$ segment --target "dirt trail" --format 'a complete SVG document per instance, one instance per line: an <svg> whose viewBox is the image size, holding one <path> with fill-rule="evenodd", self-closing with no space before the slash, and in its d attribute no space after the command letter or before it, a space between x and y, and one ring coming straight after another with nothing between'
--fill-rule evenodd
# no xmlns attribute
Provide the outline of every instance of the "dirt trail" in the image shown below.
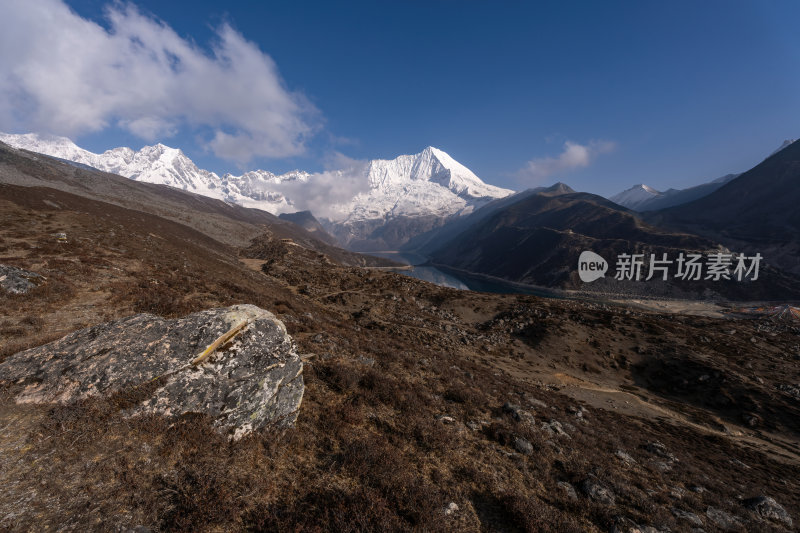
<svg viewBox="0 0 800 533"><path fill-rule="evenodd" d="M601 409L611 409L621 414L654 420L667 421L676 425L690 427L699 432L731 439L738 444L755 448L779 461L796 464L800 461L800 443L786 438L786 436L763 431L755 433L739 426L717 419L717 423L725 429L717 429L704 424L696 423L684 414L669 408L660 398L646 395L644 390L638 389L642 395L612 387L602 385L561 372L556 372L551 374L543 373L537 376L546 383L560 386L559 391L577 400Z"/></svg>

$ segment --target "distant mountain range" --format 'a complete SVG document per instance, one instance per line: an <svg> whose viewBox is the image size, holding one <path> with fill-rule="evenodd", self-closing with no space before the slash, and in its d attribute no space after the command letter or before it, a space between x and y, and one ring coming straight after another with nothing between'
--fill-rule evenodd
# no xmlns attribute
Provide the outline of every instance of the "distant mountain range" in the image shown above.
<svg viewBox="0 0 800 533"><path fill-rule="evenodd" d="M709 298L720 297L743 300L783 299L800 297L800 167L800 141L786 146L749 171L737 176L727 177L713 192L684 205L641 214L596 195L576 192L561 183L546 189L532 189L490 203L470 215L452 220L441 227L415 237L405 247L428 256L434 265L462 276L474 276L544 287L581 290L601 293L682 298ZM654 280L646 283L614 279L614 261L621 254L666 255L674 259L681 253L720 253L761 253L764 259L759 280L746 282L703 280L687 282L670 277L666 281ZM578 278L576 265L580 254L586 250L596 252L610 262L610 272L602 279L587 285Z"/></svg>
<svg viewBox="0 0 800 533"><path fill-rule="evenodd" d="M221 246L243 249L258 239L290 239L303 248L323 253L342 264L357 266L389 266L397 264L387 260L354 253L331 245L328 237L313 228L306 229L307 224L282 219L262 210L243 207L219 200L158 184L140 182L72 163L13 148L0 141L0 196L19 204L47 211L78 211L100 217L120 216L146 220L154 229L169 226L190 241L207 246L212 253Z"/></svg>
<svg viewBox="0 0 800 533"><path fill-rule="evenodd" d="M394 159L357 162L350 168L320 173L312 173L296 170L281 175L262 170L249 171L238 176L228 173L221 176L200 168L180 150L159 144L135 151L126 147L114 148L99 154L86 151L65 137L0 134L0 140L12 146L44 154L87 167L117 174L137 181L165 185L242 206L256 208L275 214L310 210L320 226L340 244L354 250L363 251L397 249L414 240L414 247L423 246L418 237L445 225L452 218L471 214L483 206L490 206L490 210L461 223L471 224L505 203L497 204L498 200L529 195L532 191L524 191L512 197L513 191L489 185L442 150L430 146L418 154L398 156ZM681 190L671 189L661 192L642 183L609 198L615 203L639 212L654 211L689 203L712 193L739 175L731 174L707 183ZM791 145L787 140L775 153ZM443 236L438 234L434 240L441 241ZM433 233L424 238L434 239ZM452 225L445 232L453 231Z"/></svg>
<svg viewBox="0 0 800 533"><path fill-rule="evenodd" d="M643 184L636 185L629 189L609 198L613 202L638 212L652 211L690 202L707 195L713 192L731 180L735 178L740 174L729 174L707 183L685 189L669 189L662 192Z"/></svg>
<svg viewBox="0 0 800 533"><path fill-rule="evenodd" d="M674 258L680 252L714 250L715 245L713 241L682 232L665 231L642 221L636 214L598 195L576 192L563 186L553 190L541 190L522 196L515 202L500 206L478 223L472 225L430 253L431 262L438 266L447 267L466 273L476 273L503 280L537 286L566 289L607 290L611 292L633 292L637 289L652 291L654 284L614 282L614 261L620 253L667 253ZM604 280L584 286L577 274L578 257L585 249L599 254L611 263L611 270ZM661 295L678 295L674 283L661 286Z"/></svg>
<svg viewBox="0 0 800 533"><path fill-rule="evenodd" d="M97 154L82 149L65 137L46 137L33 134L13 135L0 133L0 140L14 147L40 153L119 175L138 181L166 185L238 205L260 209L275 214L294 212L307 205L310 198L319 198L317 208L325 208L324 222L328 230L343 244L355 248L395 246L412 234L442 223L446 217L470 212L494 199L507 196L513 191L486 184L471 171L441 150L430 146L416 155L403 155L391 160L374 160L346 169L325 173L291 172L279 175L263 170L247 172L239 176L228 174L221 176L198 167L180 150L159 144L136 151L126 147L116 148ZM342 193L345 182L350 189Z"/></svg>
<svg viewBox="0 0 800 533"><path fill-rule="evenodd" d="M259 170L236 176L227 173L221 177L212 172L198 168L181 150L158 144L144 147L138 151L125 147L114 148L98 154L80 148L67 138L32 134L14 135L0 133L0 140L11 146L51 156L142 182L166 185L205 196L248 207L256 207L274 214L292 209L289 201L281 194L274 191L274 186L287 181L307 180L310 174L298 171L281 175Z"/></svg>
<svg viewBox="0 0 800 533"><path fill-rule="evenodd" d="M784 270L800 275L800 141L796 141L783 147L759 164L708 195L689 203L646 214L645 218L651 223L703 235L733 248L759 252Z"/></svg>
<svg viewBox="0 0 800 533"><path fill-rule="evenodd" d="M708 195L712 193L741 174L735 174L726 175L703 184L683 189L675 189L671 188L662 192L644 184L639 184L608 198L612 201L620 205L639 212L654 211L688 203ZM795 141L790 139L785 141L770 155L774 155L790 145Z"/></svg>
<svg viewBox="0 0 800 533"><path fill-rule="evenodd" d="M575 191L563 183L516 193L487 184L443 151L430 147L417 154L356 164L353 168L316 174L298 171L277 175L259 169L239 176L216 174L199 168L179 150L156 144L137 151L122 147L94 155L64 138L46 138L30 135L0 135L0 141L71 162L81 178L69 185L70 192L98 189L93 198L125 197L121 181L102 182L93 167L121 175L146 185L159 184L198 194L192 202L203 205L219 212L224 205L258 207L228 217L259 220L255 213L266 211L282 215L268 219L270 225L281 223L299 226L316 248L338 244L357 251L400 250L413 251L430 258L435 265L453 272L533 285L614 293L693 297L720 295L742 299L780 298L800 293L797 277L800 270L800 156L800 142L788 142L750 171L682 190L658 191L642 184L609 199ZM575 267L579 253L588 249L612 261L620 253L665 253L725 251L760 253L765 257L766 281L751 285L702 283L687 285L673 282L642 284L613 281L613 274L588 286L578 279ZM136 200L133 206L175 219L169 207L174 189L160 187L149 202ZM322 207L333 196L340 202L337 209L326 209L326 217L296 207L314 196ZM344 182L346 195L324 196L326 189ZM203 223L214 229L213 216Z"/></svg>

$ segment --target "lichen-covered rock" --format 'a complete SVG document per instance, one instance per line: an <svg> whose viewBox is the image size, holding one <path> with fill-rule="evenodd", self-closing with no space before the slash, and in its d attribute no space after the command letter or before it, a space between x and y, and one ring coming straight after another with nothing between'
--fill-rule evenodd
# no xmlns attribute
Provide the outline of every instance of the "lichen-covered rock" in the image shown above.
<svg viewBox="0 0 800 533"><path fill-rule="evenodd" d="M768 496L760 496L745 500L744 505L749 509L755 512L761 518L783 524L788 527L792 528L793 522L790 516L786 510L772 498Z"/></svg>
<svg viewBox="0 0 800 533"><path fill-rule="evenodd" d="M720 509L713 507L707 507L706 516L720 529L724 531L734 531L740 529L741 525L741 522L739 518L728 513Z"/></svg>
<svg viewBox="0 0 800 533"><path fill-rule="evenodd" d="M130 414L157 413L169 416L192 412L204 413L213 417L215 425L238 438L254 429L266 426L287 427L295 422L303 394L302 363L284 326L272 313L251 305L238 305L227 308L207 310L178 319L168 320L150 314L141 314L80 330L50 344L18 353L0 364L0 382L15 383L24 386L16 398L16 402L68 402L96 395L108 395L144 385L157 385L153 393L131 410ZM190 362L217 340L236 327L241 329L203 361L195 365Z"/></svg>
<svg viewBox="0 0 800 533"><path fill-rule="evenodd" d="M580 488L583 493L591 499L597 502L607 505L614 505L615 501L615 496L613 491L599 483L596 479L590 477L583 480L580 484Z"/></svg>
<svg viewBox="0 0 800 533"><path fill-rule="evenodd" d="M0 289L8 293L15 294L24 294L37 286L43 282L44 278L39 274L15 267L7 265L0 265Z"/></svg>

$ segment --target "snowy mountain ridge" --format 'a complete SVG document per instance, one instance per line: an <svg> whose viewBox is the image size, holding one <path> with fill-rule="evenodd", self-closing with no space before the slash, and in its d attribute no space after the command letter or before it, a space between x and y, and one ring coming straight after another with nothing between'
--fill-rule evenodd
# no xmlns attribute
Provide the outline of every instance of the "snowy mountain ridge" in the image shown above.
<svg viewBox="0 0 800 533"><path fill-rule="evenodd" d="M403 155L391 160L371 160L362 168L315 174L297 170L279 175L263 170L250 171L238 176L228 173L220 177L216 173L199 168L181 150L160 144L142 147L138 152L126 147L114 148L99 154L81 148L66 137L47 137L34 134L0 134L0 140L11 146L55 157L140 181L166 185L243 206L261 209L276 214L308 209L322 212L337 223L424 215L447 216L467 213L489 201L509 195L512 191L486 184L471 171L441 150L430 147L415 155ZM315 189L336 187L335 180L348 178L357 185L351 198L333 200ZM318 203L333 201L336 205L308 205L308 198L319 198Z"/></svg>

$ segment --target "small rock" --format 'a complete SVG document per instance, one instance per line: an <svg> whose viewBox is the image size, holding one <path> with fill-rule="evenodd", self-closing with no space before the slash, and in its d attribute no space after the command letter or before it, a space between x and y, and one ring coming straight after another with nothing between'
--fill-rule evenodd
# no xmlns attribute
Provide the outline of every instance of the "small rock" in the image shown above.
<svg viewBox="0 0 800 533"><path fill-rule="evenodd" d="M459 507L455 502L451 502L441 511L447 516L451 515L459 511Z"/></svg>
<svg viewBox="0 0 800 533"><path fill-rule="evenodd" d="M787 384L781 384L777 386L778 390L779 390L788 394L795 398L800 400L800 384L793 384L795 385Z"/></svg>
<svg viewBox="0 0 800 533"><path fill-rule="evenodd" d="M534 450L533 445L529 441L525 439L517 436L514 440L514 448L519 452L526 455L531 455Z"/></svg>
<svg viewBox="0 0 800 533"><path fill-rule="evenodd" d="M620 449L615 452L615 456L627 464L635 464L636 462L634 458L624 451Z"/></svg>
<svg viewBox="0 0 800 533"><path fill-rule="evenodd" d="M731 515L726 512L714 507L707 507L706 516L721 529L725 531L730 531L738 529L740 526L741 522L738 518Z"/></svg>
<svg viewBox="0 0 800 533"><path fill-rule="evenodd" d="M666 459L670 461L677 461L677 458L667 450L666 446L657 441L653 442L647 443L644 447L647 451L653 454Z"/></svg>
<svg viewBox="0 0 800 533"><path fill-rule="evenodd" d="M767 496L761 496L748 499L743 502L745 507L758 514L761 518L786 525L791 528L793 523L792 519L786 510L772 498Z"/></svg>
<svg viewBox="0 0 800 533"><path fill-rule="evenodd" d="M670 492L671 496L677 499L682 499L686 492L683 488L679 487L673 487Z"/></svg>
<svg viewBox="0 0 800 533"><path fill-rule="evenodd" d="M359 355L356 359L359 363L363 364L363 365L372 367L375 363L375 359L363 356L364 355Z"/></svg>
<svg viewBox="0 0 800 533"><path fill-rule="evenodd" d="M527 397L526 400L530 405L544 409L548 409L548 405L542 401L539 400L535 398L529 397Z"/></svg>
<svg viewBox="0 0 800 533"><path fill-rule="evenodd" d="M694 513L678 509L672 508L672 513L676 518L687 521L693 526L702 527L703 523L700 517Z"/></svg>
<svg viewBox="0 0 800 533"><path fill-rule="evenodd" d="M437 421L444 424L453 424L457 421L451 416L447 415L440 415L436 417Z"/></svg>
<svg viewBox="0 0 800 533"><path fill-rule="evenodd" d="M581 491L592 500L607 505L614 505L615 501L615 495L611 490L605 487L596 480L592 478L586 478L581 482L580 487Z"/></svg>
<svg viewBox="0 0 800 533"><path fill-rule="evenodd" d="M517 405L509 403L505 403L503 407L503 411L510 414L515 421L527 423L531 425L535 425L535 418L528 412L522 409Z"/></svg>
<svg viewBox="0 0 800 533"><path fill-rule="evenodd" d="M548 423L543 423L541 427L548 435L555 436L570 438L568 434L564 430L561 424L557 420L553 420Z"/></svg>
<svg viewBox="0 0 800 533"><path fill-rule="evenodd" d="M479 422L473 421L469 421L465 424L469 429L473 431L477 431L481 429L481 425Z"/></svg>
<svg viewBox="0 0 800 533"><path fill-rule="evenodd" d="M509 414L516 420L520 420L520 414L521 410L520 406L512 403L506 402L502 408L504 412Z"/></svg>
<svg viewBox="0 0 800 533"><path fill-rule="evenodd" d="M574 488L571 484L566 482L561 481L556 484L566 492L568 497L573 500L577 500L578 498L577 494Z"/></svg>

